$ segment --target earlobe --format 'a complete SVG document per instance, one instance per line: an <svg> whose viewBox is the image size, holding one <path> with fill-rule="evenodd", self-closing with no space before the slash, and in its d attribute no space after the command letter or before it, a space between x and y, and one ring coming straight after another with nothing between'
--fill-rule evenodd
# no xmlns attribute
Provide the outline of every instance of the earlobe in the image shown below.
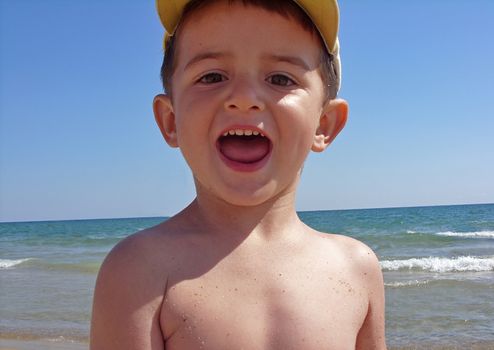
<svg viewBox="0 0 494 350"><path fill-rule="evenodd" d="M153 110L156 122L165 140L169 146L174 147L178 147L178 143L176 127L175 116L172 105L170 97L164 94L160 94L155 97L153 101Z"/></svg>
<svg viewBox="0 0 494 350"><path fill-rule="evenodd" d="M316 131L312 147L312 151L316 152L320 152L324 151L344 127L346 123L348 115L348 106L347 102L341 99L334 99L327 103L323 109L321 116L319 120L319 125Z"/></svg>

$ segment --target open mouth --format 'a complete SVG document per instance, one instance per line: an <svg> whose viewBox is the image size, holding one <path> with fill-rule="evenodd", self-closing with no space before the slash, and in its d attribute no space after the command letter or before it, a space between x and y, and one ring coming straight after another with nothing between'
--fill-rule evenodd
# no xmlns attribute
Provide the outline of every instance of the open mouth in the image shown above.
<svg viewBox="0 0 494 350"><path fill-rule="evenodd" d="M231 129L224 133L219 138L217 143L219 151L223 157L225 159L238 165L249 166L254 166L261 163L270 154L271 148L271 140L259 131L247 129Z"/></svg>

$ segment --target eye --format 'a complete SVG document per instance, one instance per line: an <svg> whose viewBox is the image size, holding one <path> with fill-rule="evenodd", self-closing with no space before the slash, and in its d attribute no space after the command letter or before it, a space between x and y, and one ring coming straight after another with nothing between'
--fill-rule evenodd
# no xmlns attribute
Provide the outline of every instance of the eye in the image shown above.
<svg viewBox="0 0 494 350"><path fill-rule="evenodd" d="M227 80L225 76L219 73L213 72L209 73L208 73L200 77L197 82L199 83L206 84L213 84L221 82Z"/></svg>
<svg viewBox="0 0 494 350"><path fill-rule="evenodd" d="M267 79L268 82L274 85L289 87L290 86L296 85L295 81L287 76L283 74L274 74L270 76Z"/></svg>

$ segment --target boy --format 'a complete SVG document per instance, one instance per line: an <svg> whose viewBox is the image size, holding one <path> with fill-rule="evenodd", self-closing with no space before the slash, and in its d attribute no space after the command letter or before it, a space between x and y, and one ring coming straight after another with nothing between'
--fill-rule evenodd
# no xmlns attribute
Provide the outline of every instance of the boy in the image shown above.
<svg viewBox="0 0 494 350"><path fill-rule="evenodd" d="M234 0L157 0L158 11L168 33L162 74L167 94L157 96L153 104L156 121L167 143L180 149L193 173L197 195L194 201L180 213L159 225L131 236L119 243L107 257L100 271L95 292L91 333L91 349L366 349L385 349L383 282L378 260L368 247L350 238L317 232L300 222L294 207L296 189L308 151L322 152L343 128L347 117L347 103L335 98L339 77L337 32L338 10L335 0L290 1Z"/></svg>

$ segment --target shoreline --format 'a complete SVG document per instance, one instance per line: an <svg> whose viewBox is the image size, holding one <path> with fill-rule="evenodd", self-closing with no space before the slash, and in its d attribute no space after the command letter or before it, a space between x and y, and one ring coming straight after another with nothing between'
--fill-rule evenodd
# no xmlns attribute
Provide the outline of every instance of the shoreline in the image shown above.
<svg viewBox="0 0 494 350"><path fill-rule="evenodd" d="M89 350L89 344L87 343L71 341L61 340L32 339L20 339L4 338L0 338L0 350Z"/></svg>
<svg viewBox="0 0 494 350"><path fill-rule="evenodd" d="M85 342L70 341L62 339L55 339L51 340L43 339L20 339L4 338L0 337L0 350L89 350L89 343ZM388 347L388 350L420 350L424 349L433 350L458 350L462 349L477 350L490 350L494 349L494 340L492 341L485 341L481 342L443 345L427 343L402 346L392 346Z"/></svg>

